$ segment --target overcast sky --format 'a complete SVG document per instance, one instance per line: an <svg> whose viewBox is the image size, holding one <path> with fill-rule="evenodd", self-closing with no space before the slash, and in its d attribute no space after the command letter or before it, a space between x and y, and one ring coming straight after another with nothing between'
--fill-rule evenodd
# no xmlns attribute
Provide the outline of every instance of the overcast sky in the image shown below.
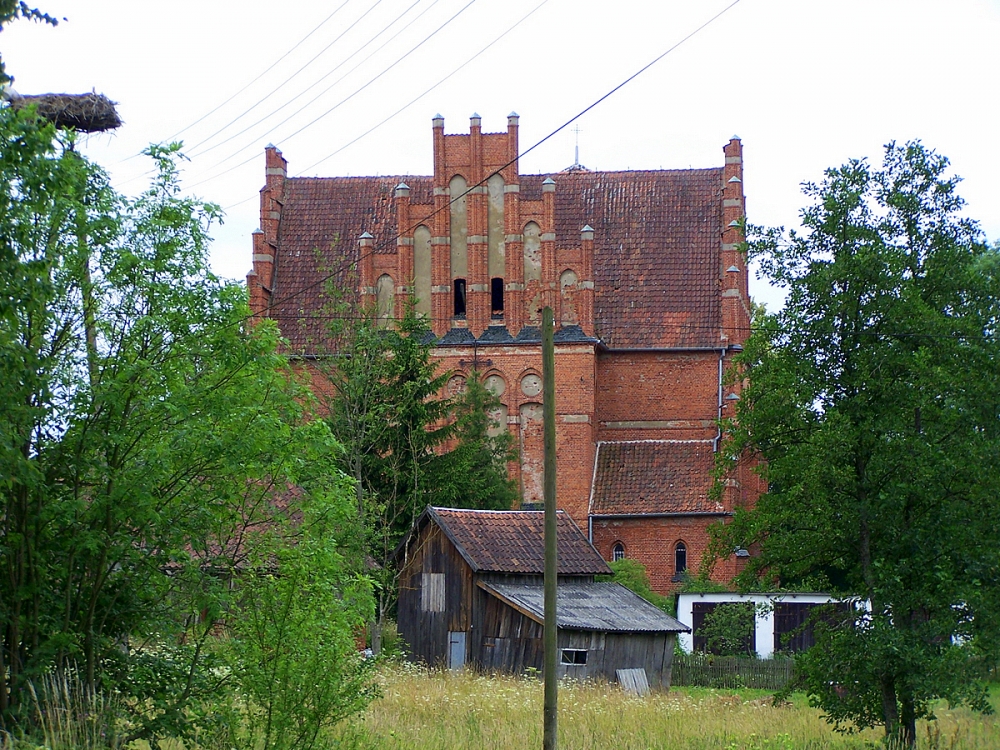
<svg viewBox="0 0 1000 750"><path fill-rule="evenodd" d="M0 48L20 94L102 92L118 103L125 125L115 133L87 137L83 150L111 171L115 184L126 193L141 191L149 161L135 156L150 142L182 138L192 160L183 169L189 191L226 208L226 223L214 232L213 268L223 277L242 278L251 266L251 233L258 225L258 192L264 181L263 147L272 142L285 153L291 176L431 174L431 118L441 112L448 133L467 132L471 113L482 115L484 132L504 131L509 112L519 113L522 150L541 139L731 4L732 0L339 0L277 3L260 0L175 0L167 4L136 0L34 0L42 9L65 20L56 29L19 20L0 34ZM571 165L578 137L581 163L594 170L712 167L723 164L722 147L734 133L743 139L748 217L755 224L795 226L802 201L800 182L820 179L824 169L861 156L880 164L883 144L918 139L951 159L954 172L965 178L960 192L992 241L1000 237L1000 0L839 0L742 0L578 121L521 159L521 173L554 172ZM754 279L750 292L773 308L779 298Z"/></svg>

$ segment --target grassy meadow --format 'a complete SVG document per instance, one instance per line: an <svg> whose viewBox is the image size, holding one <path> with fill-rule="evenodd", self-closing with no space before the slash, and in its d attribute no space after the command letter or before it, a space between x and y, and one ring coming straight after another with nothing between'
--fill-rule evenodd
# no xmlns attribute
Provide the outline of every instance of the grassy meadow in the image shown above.
<svg viewBox="0 0 1000 750"><path fill-rule="evenodd" d="M613 684L563 682L559 693L559 745L567 750L718 750L769 750L870 748L879 744L880 732L870 731L857 735L836 734L799 693L788 704L774 707L766 691L675 688L668 693L639 698L626 696ZM542 747L542 683L536 679L424 670L407 665L393 665L381 673L383 694L362 717L344 725L335 733L342 747L429 750L523 750ZM1000 747L1000 718L940 707L937 722L921 722L919 748L930 750L994 750Z"/></svg>

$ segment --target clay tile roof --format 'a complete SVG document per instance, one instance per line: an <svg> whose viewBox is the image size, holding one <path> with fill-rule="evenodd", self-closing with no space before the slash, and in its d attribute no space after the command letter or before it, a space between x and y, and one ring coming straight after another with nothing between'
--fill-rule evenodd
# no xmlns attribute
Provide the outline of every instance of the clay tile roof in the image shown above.
<svg viewBox="0 0 1000 750"><path fill-rule="evenodd" d="M331 275L330 282L341 290L354 290L357 285L358 238L366 231L372 235L375 252L396 252L396 213L394 199L395 187L402 181L410 185L410 203L432 203L432 182L430 177L388 176L382 177L295 178L286 180L278 236L278 249L275 259L273 298L277 304L271 313L284 337L288 339L293 353L319 353L325 340L326 319L333 311L325 308L330 304L324 279Z"/></svg>
<svg viewBox="0 0 1000 750"><path fill-rule="evenodd" d="M647 348L718 345L721 322L719 286L720 247L722 231L722 168L704 169L612 172L578 172L556 175L556 247L579 247L581 227L587 224L594 228L595 329L598 337L610 348Z"/></svg>
<svg viewBox="0 0 1000 750"><path fill-rule="evenodd" d="M599 443L591 509L591 513L597 515L632 515L678 513L724 513L723 505L710 498L714 457L712 441L643 441L641 442Z"/></svg>
<svg viewBox="0 0 1000 750"><path fill-rule="evenodd" d="M544 511L485 511L434 507L427 510L424 516L434 519L475 571L541 575L544 571ZM559 510L557 519L558 574L563 575L589 575L610 574L610 569L568 514Z"/></svg>
<svg viewBox="0 0 1000 750"><path fill-rule="evenodd" d="M722 168L705 169L613 172L574 172L555 175L556 243L559 248L579 248L581 226L590 225L594 229L595 334L610 348L645 348L718 346L721 322L719 283L722 222ZM286 181L275 262L274 301L287 300L271 313L294 351L315 353L323 347L325 294L319 281L330 274L341 289L356 288L358 237L365 231L372 233L375 252L395 252L396 217L393 192L401 181L410 186L410 204L433 204L432 178L410 175L385 177L291 178ZM521 175L520 200L540 200L544 175Z"/></svg>

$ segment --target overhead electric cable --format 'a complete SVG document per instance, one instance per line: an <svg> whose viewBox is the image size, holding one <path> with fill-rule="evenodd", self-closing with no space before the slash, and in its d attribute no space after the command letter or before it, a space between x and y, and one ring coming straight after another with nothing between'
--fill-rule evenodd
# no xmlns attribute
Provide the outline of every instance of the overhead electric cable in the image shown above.
<svg viewBox="0 0 1000 750"><path fill-rule="evenodd" d="M543 0L515 23L503 32L492 41L433 85L406 104L355 138L316 162L303 169L299 173L311 170L356 143L382 126L420 100L444 83L500 41L546 4L550 1Z"/></svg>
<svg viewBox="0 0 1000 750"><path fill-rule="evenodd" d="M291 139L330 114L338 108L355 97L374 83L421 47L451 23L478 0L469 0L466 4L440 26L396 60L352 93L323 113L285 137L285 139ZM257 157L255 155L223 171L192 184L189 188L209 182L253 161ZM247 146L236 153L240 153L251 146Z"/></svg>
<svg viewBox="0 0 1000 750"><path fill-rule="evenodd" d="M268 73L299 47L350 2L350 0L344 0L344 2L281 56L249 82L225 100L190 124L182 128L169 137L162 139L160 143L169 143L174 141L183 133L197 125L229 103ZM142 155L142 151L120 160L119 164Z"/></svg>
<svg viewBox="0 0 1000 750"><path fill-rule="evenodd" d="M520 19L472 56L445 76L432 86L403 106L376 124L319 161L303 169L299 173L309 171L372 133L400 114L414 104L448 80L484 53L519 26L542 7L551 0L543 0ZM252 196L227 206L223 210L228 210L249 201L254 200L257 196Z"/></svg>
<svg viewBox="0 0 1000 750"><path fill-rule="evenodd" d="M168 143L175 140L181 134L198 124L230 102L271 71L329 21L352 0L345 0L336 9L280 57L248 83L224 101L189 125L163 140Z"/></svg>
<svg viewBox="0 0 1000 750"><path fill-rule="evenodd" d="M424 224L435 215L445 210L449 210L452 204L460 200L487 183L488 179L513 164L564 129L635 79L669 54L706 28L738 4L742 0L733 0L732 2L633 74L528 148L500 167L492 172L457 196L453 197L440 208L423 217L420 223ZM282 299L269 303L262 313L274 310L277 306L285 304L299 296L320 286L365 258L377 254L406 234L414 230L418 225L414 224L398 232L386 241L375 246L367 253L359 254L357 258L343 261L338 268Z"/></svg>
<svg viewBox="0 0 1000 750"><path fill-rule="evenodd" d="M191 149L196 149L224 131L255 109L295 78L326 52L374 10L384 0L376 0L370 7L349 26L294 73L239 115L209 136L194 144Z"/></svg>
<svg viewBox="0 0 1000 750"><path fill-rule="evenodd" d="M213 146L191 155L193 159L205 154L237 138L281 111L331 75L362 51L400 20L423 0L417 0L388 25L328 72L280 106L244 129ZM272 132L289 121L343 80L373 56L383 49L436 5L441 0L433 0L430 5L426 8L395 34L334 82L298 109L288 115L280 122L272 126L268 132ZM216 163L212 168L220 166L257 142L255 138L251 143Z"/></svg>
<svg viewBox="0 0 1000 750"><path fill-rule="evenodd" d="M510 161L458 195L453 197L443 206L422 219L422 224L438 213L450 209L451 204L463 198L486 183L490 176L498 173L555 135L584 114L602 102L701 31L738 4L742 0L734 0L729 5L635 73L565 123L554 130ZM413 225L400 231L384 242L373 247L370 251L352 259L343 261L338 268L282 298L269 303L262 311L245 316L229 325L242 325L255 318L265 315L290 302L299 296L322 285L362 260L383 250L408 232L413 231L417 225Z"/></svg>

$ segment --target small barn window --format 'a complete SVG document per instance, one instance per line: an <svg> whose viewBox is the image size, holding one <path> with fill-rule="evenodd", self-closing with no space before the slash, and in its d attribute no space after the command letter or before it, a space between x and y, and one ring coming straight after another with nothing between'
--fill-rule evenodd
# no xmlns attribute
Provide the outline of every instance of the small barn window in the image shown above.
<svg viewBox="0 0 1000 750"><path fill-rule="evenodd" d="M624 559L626 555L625 550L625 545L621 542L616 542L613 547L612 552L612 561L618 561Z"/></svg>
<svg viewBox="0 0 1000 750"><path fill-rule="evenodd" d="M675 575L681 576L687 569L687 551L685 543L682 541L678 541L675 546L674 554L675 558Z"/></svg>
<svg viewBox="0 0 1000 750"><path fill-rule="evenodd" d="M504 308L504 282L503 278L491 278L491 313L496 316L502 315Z"/></svg>
<svg viewBox="0 0 1000 750"><path fill-rule="evenodd" d="M455 279L453 283L454 285L454 317L464 317L466 314L466 279Z"/></svg>
<svg viewBox="0 0 1000 750"><path fill-rule="evenodd" d="M561 663L564 665L586 665L588 651L584 649L562 649L561 654Z"/></svg>
<svg viewBox="0 0 1000 750"><path fill-rule="evenodd" d="M442 573L422 573L421 601L421 609L425 612L441 612L445 611L445 575Z"/></svg>

